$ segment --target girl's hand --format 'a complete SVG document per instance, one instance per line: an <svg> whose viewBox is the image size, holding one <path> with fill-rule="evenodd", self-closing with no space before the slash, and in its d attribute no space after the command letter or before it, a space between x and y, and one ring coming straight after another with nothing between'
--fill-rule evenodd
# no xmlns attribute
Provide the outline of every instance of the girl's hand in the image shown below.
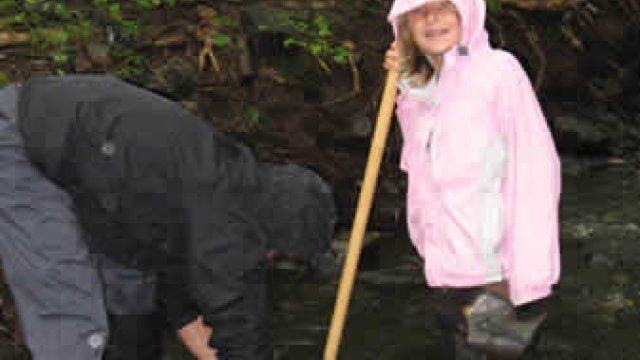
<svg viewBox="0 0 640 360"><path fill-rule="evenodd" d="M400 55L396 45L396 41L394 41L386 52L385 55L385 59L383 65L384 68L389 71L399 71L399 61Z"/></svg>

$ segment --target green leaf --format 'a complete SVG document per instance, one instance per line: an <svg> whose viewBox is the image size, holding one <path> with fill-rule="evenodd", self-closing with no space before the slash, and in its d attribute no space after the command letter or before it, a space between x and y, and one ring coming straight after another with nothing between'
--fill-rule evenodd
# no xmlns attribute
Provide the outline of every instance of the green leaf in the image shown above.
<svg viewBox="0 0 640 360"><path fill-rule="evenodd" d="M243 113L243 117L251 123L257 125L260 123L260 113L258 109L254 107L250 106L248 106L244 108Z"/></svg>
<svg viewBox="0 0 640 360"><path fill-rule="evenodd" d="M321 15L318 15L314 20L316 27L317 25L318 31L318 35L321 37L326 37L331 35L332 33L331 29L331 25L327 18Z"/></svg>
<svg viewBox="0 0 640 360"><path fill-rule="evenodd" d="M321 43L315 42L311 44L308 46L310 52L315 56L320 56L322 53L323 48Z"/></svg>
<svg viewBox="0 0 640 360"><path fill-rule="evenodd" d="M0 87L3 87L9 84L11 81L8 75L4 72L0 71Z"/></svg>
<svg viewBox="0 0 640 360"><path fill-rule="evenodd" d="M14 21L17 23L24 23L26 19L26 13L24 12L23 12L16 14L14 17Z"/></svg>
<svg viewBox="0 0 640 360"><path fill-rule="evenodd" d="M152 3L148 0L137 0L136 2L139 8L143 10L148 10L152 8Z"/></svg>
<svg viewBox="0 0 640 360"><path fill-rule="evenodd" d="M62 15L66 13L66 6L62 3L57 3L54 10L57 15Z"/></svg>
<svg viewBox="0 0 640 360"><path fill-rule="evenodd" d="M121 21L122 19L122 17L120 11L120 4L116 3L109 5L109 13L112 19L116 20L117 21Z"/></svg>
<svg viewBox="0 0 640 360"><path fill-rule="evenodd" d="M212 37L213 43L215 46L221 48L226 46L230 44L231 40L231 39L228 35L222 34L214 34Z"/></svg>
<svg viewBox="0 0 640 360"><path fill-rule="evenodd" d="M231 17L227 16L215 16L211 21L214 25L221 26L226 26L230 27L235 25L235 21Z"/></svg>
<svg viewBox="0 0 640 360"><path fill-rule="evenodd" d="M67 62L68 58L69 57L65 54L61 53L57 54L54 54L52 57L53 62L57 64L63 64Z"/></svg>
<svg viewBox="0 0 640 360"><path fill-rule="evenodd" d="M127 33L135 36L140 34L140 27L137 21L133 20L125 20L121 22L124 28Z"/></svg>
<svg viewBox="0 0 640 360"><path fill-rule="evenodd" d="M341 46L334 49L332 57L333 59L336 63L344 63L348 62L349 58L349 50L344 47Z"/></svg>
<svg viewBox="0 0 640 360"><path fill-rule="evenodd" d="M108 3L108 1L106 0L93 0L92 3L93 5L101 7L105 7Z"/></svg>
<svg viewBox="0 0 640 360"><path fill-rule="evenodd" d="M307 47L307 43L298 39L291 37L290 37L286 39L285 40L283 43L286 49L293 46L297 46L299 47L306 48Z"/></svg>

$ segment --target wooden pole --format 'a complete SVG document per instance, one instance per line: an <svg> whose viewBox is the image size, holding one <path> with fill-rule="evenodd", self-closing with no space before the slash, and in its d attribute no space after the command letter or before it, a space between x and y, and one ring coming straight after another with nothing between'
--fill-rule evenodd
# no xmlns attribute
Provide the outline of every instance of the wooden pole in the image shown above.
<svg viewBox="0 0 640 360"><path fill-rule="evenodd" d="M395 102L398 74L394 71L390 71L387 76L369 154L354 221L352 227L346 259L343 269L330 328L325 349L324 360L335 360L336 358L349 303L362 246L364 236L378 176Z"/></svg>

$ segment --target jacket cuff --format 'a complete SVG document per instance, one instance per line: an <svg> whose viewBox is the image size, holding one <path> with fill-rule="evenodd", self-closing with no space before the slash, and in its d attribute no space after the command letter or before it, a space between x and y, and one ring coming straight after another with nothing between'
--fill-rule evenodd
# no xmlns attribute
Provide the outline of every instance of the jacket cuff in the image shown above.
<svg viewBox="0 0 640 360"><path fill-rule="evenodd" d="M194 308L184 310L179 314L173 314L169 315L170 311L168 311L167 320L171 328L176 331L180 330L182 328L188 324L196 320L200 313Z"/></svg>
<svg viewBox="0 0 640 360"><path fill-rule="evenodd" d="M514 305L518 306L538 300L550 296L552 291L552 285L538 285L516 286L510 285L511 300Z"/></svg>

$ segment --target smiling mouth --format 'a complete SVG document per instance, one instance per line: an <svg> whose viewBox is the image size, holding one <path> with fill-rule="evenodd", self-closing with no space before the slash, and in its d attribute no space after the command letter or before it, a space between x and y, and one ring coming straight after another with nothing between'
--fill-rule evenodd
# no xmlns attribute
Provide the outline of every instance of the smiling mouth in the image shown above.
<svg viewBox="0 0 640 360"><path fill-rule="evenodd" d="M425 32L425 37L430 38L434 38L446 35L450 32L449 31L448 29L438 29L434 30L430 30Z"/></svg>

